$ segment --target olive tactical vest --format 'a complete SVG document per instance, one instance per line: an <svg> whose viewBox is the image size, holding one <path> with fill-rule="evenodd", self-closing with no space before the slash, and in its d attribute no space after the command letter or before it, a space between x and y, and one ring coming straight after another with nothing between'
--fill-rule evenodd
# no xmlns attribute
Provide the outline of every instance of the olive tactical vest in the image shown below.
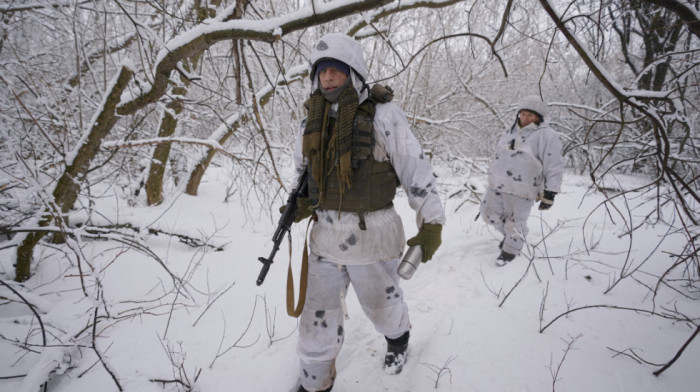
<svg viewBox="0 0 700 392"><path fill-rule="evenodd" d="M323 209L362 213L386 208L391 205L396 193L396 189L400 183L390 161L379 162L374 158L373 149L375 142L373 120L377 102L389 102L393 96L384 101L378 94L371 94L369 98L359 105L355 115L353 128L352 161L353 172L351 185L341 196L337 168L333 162L327 162L325 166L331 168L325 175L325 192L321 196L316 180L309 176L309 196L312 204ZM333 129L332 122L328 129ZM372 92L376 91L376 85Z"/></svg>

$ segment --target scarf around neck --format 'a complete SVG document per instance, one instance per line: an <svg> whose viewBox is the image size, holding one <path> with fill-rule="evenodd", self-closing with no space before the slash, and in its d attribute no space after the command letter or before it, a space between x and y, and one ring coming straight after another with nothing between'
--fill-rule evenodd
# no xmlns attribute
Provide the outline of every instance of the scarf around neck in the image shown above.
<svg viewBox="0 0 700 392"><path fill-rule="evenodd" d="M318 185L321 198L325 190L324 176L331 172L333 168L337 168L341 196L351 186L352 168L352 156L353 130L354 117L360 101L356 89L350 84L343 89L338 99L338 117L335 122L332 130L328 131L329 114L332 103L325 99L320 89L316 90L305 104L308 114L302 141L302 153L311 163L311 174ZM332 167L325 167L328 162Z"/></svg>

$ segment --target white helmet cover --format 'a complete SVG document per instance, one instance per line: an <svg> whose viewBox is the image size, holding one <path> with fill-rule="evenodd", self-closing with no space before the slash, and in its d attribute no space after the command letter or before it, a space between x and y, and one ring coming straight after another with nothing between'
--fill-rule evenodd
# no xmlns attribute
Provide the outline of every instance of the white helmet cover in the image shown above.
<svg viewBox="0 0 700 392"><path fill-rule="evenodd" d="M537 113L543 117L543 118L548 116L548 111L547 106L538 96L533 95L522 98L518 104L518 113L522 110L526 110Z"/></svg>
<svg viewBox="0 0 700 392"><path fill-rule="evenodd" d="M324 36L315 44L310 57L311 66L310 73L311 80L315 80L315 69L318 62L323 59L330 58L338 60L343 62L349 66L365 81L367 77L367 70L361 46L356 40L347 35L339 33L332 33Z"/></svg>

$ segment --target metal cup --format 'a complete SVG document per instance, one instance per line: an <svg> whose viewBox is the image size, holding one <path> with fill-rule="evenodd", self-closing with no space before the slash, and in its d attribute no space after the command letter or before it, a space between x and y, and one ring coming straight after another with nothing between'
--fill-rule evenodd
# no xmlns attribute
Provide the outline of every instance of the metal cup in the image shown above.
<svg viewBox="0 0 700 392"><path fill-rule="evenodd" d="M406 252L397 270L398 275L402 278L406 280L410 279L415 273L418 267L421 263L422 255L422 249L420 245L415 245L410 247Z"/></svg>

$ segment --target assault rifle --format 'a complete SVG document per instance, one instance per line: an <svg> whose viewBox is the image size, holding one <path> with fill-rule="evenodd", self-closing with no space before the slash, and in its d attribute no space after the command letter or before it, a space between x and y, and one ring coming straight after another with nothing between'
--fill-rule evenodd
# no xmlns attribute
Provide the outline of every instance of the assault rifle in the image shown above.
<svg viewBox="0 0 700 392"><path fill-rule="evenodd" d="M279 220L277 228L273 236L273 248L268 258L260 257L258 259L263 265L256 282L259 287L263 283L275 256L285 235L290 229L294 221L297 208L297 199L300 197L308 197L308 168L299 176L298 182L296 187L289 195L284 211Z"/></svg>

